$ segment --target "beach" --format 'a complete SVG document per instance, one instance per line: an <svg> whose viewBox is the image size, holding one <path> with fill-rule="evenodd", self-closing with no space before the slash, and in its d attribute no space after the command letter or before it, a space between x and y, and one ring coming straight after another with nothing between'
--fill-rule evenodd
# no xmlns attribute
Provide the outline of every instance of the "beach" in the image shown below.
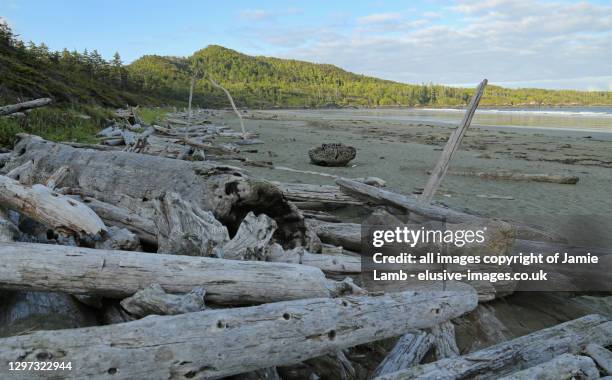
<svg viewBox="0 0 612 380"><path fill-rule="evenodd" d="M493 121L490 111L484 111L485 118L479 116L479 110L474 122L467 133L436 196L437 201L458 209L466 209L486 216L527 220L534 216L571 215L606 215L612 206L609 190L612 186L612 152L609 148L612 137L612 120L607 113L599 114L573 112L569 114L508 115L503 117L504 126L482 125ZM444 121L422 114L404 116L399 110L357 110L277 110L249 111L244 114L246 129L258 133L264 144L250 146L242 149L249 160L307 171L314 171L352 178L375 176L384 179L390 189L406 194L417 192L423 187L451 132L464 114L458 110L442 111ZM320 167L310 163L307 150L323 143L343 143L357 148L357 156L347 167L339 168ZM452 172L478 172L508 171L520 173L567 175L580 177L576 185L488 179L456 175ZM281 182L332 184L333 178L323 176L290 172L250 165L247 170L257 176ZM222 112L214 122L223 123L239 130L238 119L231 112ZM558 128L550 124L559 119L566 119Z"/></svg>

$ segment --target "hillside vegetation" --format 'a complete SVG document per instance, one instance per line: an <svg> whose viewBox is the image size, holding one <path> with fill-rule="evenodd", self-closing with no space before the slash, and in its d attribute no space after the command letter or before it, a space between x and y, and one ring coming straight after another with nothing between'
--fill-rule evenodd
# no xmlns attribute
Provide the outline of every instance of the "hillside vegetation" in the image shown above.
<svg viewBox="0 0 612 380"><path fill-rule="evenodd" d="M0 24L0 102L4 103L50 95L57 103L69 105L93 104L105 106L123 106L127 104L156 105L184 105L188 99L190 79L195 72L198 79L194 95L194 104L204 107L227 106L227 100L221 91L212 87L207 78L212 77L231 92L239 106L250 107L401 106L461 106L467 103L473 90L430 84L412 85L369 77L348 72L332 65L248 55L214 45L198 51L189 57L167 57L152 55L144 56L125 66L117 53L111 61L104 60L97 51L51 51L43 44L24 43L15 37L7 26ZM593 105L612 105L612 92L559 91L536 89L507 89L489 85L480 104L488 106Z"/></svg>

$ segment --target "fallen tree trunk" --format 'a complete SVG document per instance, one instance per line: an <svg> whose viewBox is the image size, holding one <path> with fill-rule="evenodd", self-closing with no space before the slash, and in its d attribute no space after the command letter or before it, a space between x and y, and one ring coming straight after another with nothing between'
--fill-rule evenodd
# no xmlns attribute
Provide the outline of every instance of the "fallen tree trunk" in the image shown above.
<svg viewBox="0 0 612 380"><path fill-rule="evenodd" d="M477 304L476 294L471 290L460 292L408 292L377 296L351 297L340 299L319 298L282 302L246 308L224 309L192 313L176 316L153 317L122 324L73 330L37 332L32 334L0 340L0 376L8 376L8 361L29 361L44 356L72 362L73 371L61 373L68 378L102 378L110 374L122 379L149 378L181 379L186 378L216 378L279 365L290 365L340 349L402 334L412 329L428 328L472 310Z"/></svg>
<svg viewBox="0 0 612 380"><path fill-rule="evenodd" d="M11 105L8 105L0 107L0 116L3 116L18 112L25 110L44 106L50 104L53 100L50 98L41 98L37 99L24 102Z"/></svg>
<svg viewBox="0 0 612 380"><path fill-rule="evenodd" d="M504 171L488 172L464 171L454 172L454 171L447 174L458 176L479 177L477 178L500 180L523 181L541 182L563 184L575 184L580 180L577 176L545 174L520 173Z"/></svg>
<svg viewBox="0 0 612 380"><path fill-rule="evenodd" d="M294 239L302 240L305 232L303 221L298 209L284 198L282 193L277 187L266 181L256 180L237 168L204 162L190 162L128 152L109 152L78 149L61 144L52 143L30 135L21 135L22 139L15 147L13 159L2 169L7 171L29 161L34 162L32 183L41 183L62 166L67 166L71 173L63 182L63 186L80 190L84 196L130 210L154 210L153 200L168 192L176 192L183 199L191 202L204 210L208 210L232 232L237 228L240 222L249 211L257 213L264 212L279 223L279 235L288 240Z"/></svg>
<svg viewBox="0 0 612 380"><path fill-rule="evenodd" d="M376 378L382 380L430 379L434 378L453 379L462 379L476 376L480 379L487 379L496 378L526 368L535 366L551 360L557 356L566 353L579 353L584 345L588 343L596 343L604 346L612 343L612 323L605 317L593 314L546 329L545 329L472 353L454 358L449 358L426 364L421 365Z"/></svg>
<svg viewBox="0 0 612 380"><path fill-rule="evenodd" d="M82 203L70 198L56 193L44 185L23 186L18 182L6 176L0 176L0 206L15 210L51 228L64 233L91 237L98 236L107 229L103 222L92 210Z"/></svg>
<svg viewBox="0 0 612 380"><path fill-rule="evenodd" d="M585 380L596 379L600 379L599 372L593 361L589 357L569 354L563 354L547 362L541 364L512 374L499 380L527 380L531 379L546 380L566 380L581 379Z"/></svg>
<svg viewBox="0 0 612 380"><path fill-rule="evenodd" d="M284 194L290 201L301 202L307 202L320 203L326 205L339 205L343 206L358 205L363 205L363 202L343 193L338 186L328 185L323 185L292 183L288 183L272 182L282 190Z"/></svg>
<svg viewBox="0 0 612 380"><path fill-rule="evenodd" d="M0 257L3 263L0 267L0 288L24 290L56 291L74 294L95 294L113 298L124 298L130 296L152 284L160 284L167 293L187 293L197 287L203 287L207 293L207 300L213 303L226 304L252 304L283 300L331 296L335 282L326 279L320 269L302 265L248 261L241 261L124 251L113 251L41 244L0 243Z"/></svg>
<svg viewBox="0 0 612 380"><path fill-rule="evenodd" d="M603 371L607 375L612 375L612 352L601 346L596 344L590 344L585 347L584 353L592 358Z"/></svg>
<svg viewBox="0 0 612 380"><path fill-rule="evenodd" d="M374 371L371 377L375 377L409 368L420 363L432 346L433 342L433 336L427 332L420 331L408 333L401 337L390 352Z"/></svg>
<svg viewBox="0 0 612 380"><path fill-rule="evenodd" d="M361 241L361 225L354 223L334 223L311 219L306 220L308 226L313 229L322 242L346 248L358 252L362 250Z"/></svg>

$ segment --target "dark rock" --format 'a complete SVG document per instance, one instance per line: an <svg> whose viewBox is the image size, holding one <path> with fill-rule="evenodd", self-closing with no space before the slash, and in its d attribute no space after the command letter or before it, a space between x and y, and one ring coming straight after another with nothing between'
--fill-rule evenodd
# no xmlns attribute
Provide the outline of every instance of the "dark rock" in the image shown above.
<svg viewBox="0 0 612 380"><path fill-rule="evenodd" d="M341 144L322 144L321 147L316 147L309 150L309 157L314 164L321 166L332 166L336 167L341 166L345 166L356 157L356 150L354 147Z"/></svg>

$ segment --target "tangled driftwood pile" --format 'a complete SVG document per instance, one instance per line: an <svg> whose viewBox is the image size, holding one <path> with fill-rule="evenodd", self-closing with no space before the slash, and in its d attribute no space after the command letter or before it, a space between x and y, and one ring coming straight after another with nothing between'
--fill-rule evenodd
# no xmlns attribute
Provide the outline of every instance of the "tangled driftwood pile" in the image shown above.
<svg viewBox="0 0 612 380"><path fill-rule="evenodd" d="M511 378L596 378L611 371L611 353L604 348L612 344L612 324L607 317L592 314L512 340L501 332L504 326L482 303L512 293L512 284L448 284L452 291L412 284L373 293L361 286L360 224L344 222L326 211L338 207L358 207L392 219L394 211L410 217L410 222L444 220L450 223L488 223L497 234L491 249L499 249L514 231L525 241L555 241L555 235L532 227L492 220L427 203L354 180L339 179L335 185L282 184L255 178L239 167L224 165L216 159L230 159L240 165L239 146L258 142L209 123L206 110L190 116L183 112L170 115L165 126L145 126L132 112L124 112L116 125L102 132L104 145L57 144L24 134L0 168L0 337L0 378L8 377L9 361L49 361L72 362L73 370L60 375L69 378L173 379L234 377L248 379L350 379ZM458 345L455 332L466 324L479 330L482 344ZM373 342L399 337L387 350ZM235 138L235 143L216 143L220 137ZM39 376L58 376L53 371Z"/></svg>

